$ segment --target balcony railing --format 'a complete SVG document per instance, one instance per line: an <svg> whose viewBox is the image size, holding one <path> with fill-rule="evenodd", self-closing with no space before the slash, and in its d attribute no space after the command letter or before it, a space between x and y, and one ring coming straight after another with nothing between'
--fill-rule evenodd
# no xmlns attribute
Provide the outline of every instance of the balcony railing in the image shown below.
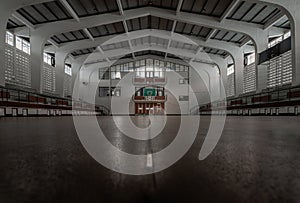
<svg viewBox="0 0 300 203"><path fill-rule="evenodd" d="M7 107L21 107L34 108L47 109L78 110L91 110L95 109L97 111L102 112L107 115L109 115L110 111L107 107L100 105L95 105L84 102L78 101L74 101L70 99L40 94L26 91L22 90L12 89L0 87L0 106Z"/></svg>
<svg viewBox="0 0 300 203"><path fill-rule="evenodd" d="M167 96L133 96L133 101L136 103L157 103L166 102L167 100Z"/></svg>
<svg viewBox="0 0 300 203"><path fill-rule="evenodd" d="M248 109L271 108L285 107L294 106L300 106L300 86L294 87L288 87L272 90L268 92L256 93L238 97L232 98L227 98L227 106L224 101L218 101L196 107L190 111L197 112L195 111L202 112L209 112L215 110L221 110L228 109L226 110L244 109Z"/></svg>

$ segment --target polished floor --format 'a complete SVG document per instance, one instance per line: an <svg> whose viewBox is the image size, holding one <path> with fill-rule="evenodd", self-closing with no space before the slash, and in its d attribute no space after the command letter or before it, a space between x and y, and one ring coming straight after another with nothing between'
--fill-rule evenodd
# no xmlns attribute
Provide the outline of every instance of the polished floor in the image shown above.
<svg viewBox="0 0 300 203"><path fill-rule="evenodd" d="M98 164L85 150L77 137L71 117L41 118L0 118L0 202L7 203L69 203L120 202L124 203L147 202L242 202L300 202L300 117L228 117L223 134L214 152L204 161L198 161L198 155L208 127L210 117L201 117L201 126L197 138L192 147L182 159L168 169L153 175L137 176L123 175L109 170ZM120 140L120 134L112 122L112 117L100 117L99 122L111 143L129 153L144 154L149 150L149 142L135 142L128 138ZM168 117L166 129L150 145L153 151L158 151L165 147L174 139L179 121L179 117ZM139 125L143 126L148 122L147 117L133 117L132 120Z"/></svg>

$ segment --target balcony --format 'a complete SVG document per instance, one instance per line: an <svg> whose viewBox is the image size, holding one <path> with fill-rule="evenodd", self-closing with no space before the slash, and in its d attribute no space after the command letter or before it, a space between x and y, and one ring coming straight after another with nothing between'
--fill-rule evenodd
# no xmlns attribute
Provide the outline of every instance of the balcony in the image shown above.
<svg viewBox="0 0 300 203"><path fill-rule="evenodd" d="M133 96L133 101L136 103L163 103L167 101L167 96Z"/></svg>

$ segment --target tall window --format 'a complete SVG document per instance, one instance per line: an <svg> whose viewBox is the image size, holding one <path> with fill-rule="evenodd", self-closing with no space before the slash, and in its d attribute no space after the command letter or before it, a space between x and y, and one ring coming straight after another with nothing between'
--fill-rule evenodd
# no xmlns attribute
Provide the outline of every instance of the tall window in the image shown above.
<svg viewBox="0 0 300 203"><path fill-rule="evenodd" d="M71 65L67 64L65 64L65 73L70 76L72 76L72 70Z"/></svg>
<svg viewBox="0 0 300 203"><path fill-rule="evenodd" d="M274 58L269 61L268 70L268 86L269 88L283 85L290 84L292 83L292 51L289 51L279 56Z"/></svg>
<svg viewBox="0 0 300 203"><path fill-rule="evenodd" d="M245 65L244 70L243 87L243 93L246 93L251 92L256 90L256 69L255 58L256 54L254 53L251 54L245 57L246 62Z"/></svg>
<svg viewBox="0 0 300 203"><path fill-rule="evenodd" d="M143 59L132 62L111 66L109 71L109 68L100 68L99 71L99 79L106 80L113 79L111 80L116 80L120 79L126 74L130 72L135 72L135 77L140 78L164 78L165 76L165 72L168 71L173 71L185 73L185 75L188 75L189 69L189 67L184 65L167 62L161 60L153 59L147 58L149 59Z"/></svg>
<svg viewBox="0 0 300 203"><path fill-rule="evenodd" d="M227 71L227 84L226 93L228 97L236 95L235 94L235 78L234 78L235 76L234 71L235 73L234 68L235 68L233 64L232 64L228 66Z"/></svg>
<svg viewBox="0 0 300 203"><path fill-rule="evenodd" d="M55 85L55 81L56 75L55 76L54 58L50 54L46 53L44 53L44 59L43 76L43 89L45 92L54 93L56 89Z"/></svg>
<svg viewBox="0 0 300 203"><path fill-rule="evenodd" d="M31 70L30 55L29 57L30 51L30 43L25 40L21 38L17 37L12 33L7 31L6 34L5 43L6 41L5 50L5 79L6 83L29 88L31 87Z"/></svg>
<svg viewBox="0 0 300 203"><path fill-rule="evenodd" d="M54 63L54 57L49 54L45 53L44 54L44 63L45 63L51 66L54 66L53 61Z"/></svg>
<svg viewBox="0 0 300 203"><path fill-rule="evenodd" d="M279 36L271 41L270 43L269 41L268 47L270 48L275 46L284 40L290 37L291 37L291 31L289 31L284 34L280 36Z"/></svg>
<svg viewBox="0 0 300 203"><path fill-rule="evenodd" d="M23 39L19 37L16 37L16 48L26 53L26 54L30 54L30 43Z"/></svg>
<svg viewBox="0 0 300 203"><path fill-rule="evenodd" d="M6 43L12 46L14 46L14 35L10 32L6 31Z"/></svg>

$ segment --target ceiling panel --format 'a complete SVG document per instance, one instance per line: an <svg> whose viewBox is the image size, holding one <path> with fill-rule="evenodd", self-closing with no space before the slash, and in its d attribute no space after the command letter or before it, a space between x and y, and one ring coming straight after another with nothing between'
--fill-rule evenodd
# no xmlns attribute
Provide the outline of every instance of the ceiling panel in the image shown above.
<svg viewBox="0 0 300 203"><path fill-rule="evenodd" d="M275 16L280 13L279 9L273 6L262 4L253 3L245 1L241 1L233 10L228 17L228 19L252 23L264 25L265 24L271 19ZM289 26L289 21L283 26Z"/></svg>
<svg viewBox="0 0 300 203"><path fill-rule="evenodd" d="M216 17L221 17L226 10L229 5L231 4L232 0L188 0L184 0L183 4L181 8L181 11L185 12L194 13L202 15L204 15Z"/></svg>
<svg viewBox="0 0 300 203"><path fill-rule="evenodd" d="M92 47L94 48L83 49L81 50L77 50L71 53L72 55L76 57L79 56L93 53L95 51L96 47Z"/></svg>
<svg viewBox="0 0 300 203"><path fill-rule="evenodd" d="M121 0L122 4L124 10L130 9L143 7L150 6L155 7L164 8L172 10L176 10L177 6L179 1L177 0Z"/></svg>
<svg viewBox="0 0 300 203"><path fill-rule="evenodd" d="M106 13L115 12L119 11L117 4L115 0L67 0L70 5L79 17L83 17L88 16L101 14Z"/></svg>
<svg viewBox="0 0 300 203"><path fill-rule="evenodd" d="M188 35L195 36L203 38L207 37L210 32L213 29L209 28L190 24L181 22L177 22L175 29L175 32L180 34L184 34Z"/></svg>
<svg viewBox="0 0 300 203"><path fill-rule="evenodd" d="M284 16L281 20L277 22L274 26L286 29L291 29L291 25L289 20L287 16Z"/></svg>
<svg viewBox="0 0 300 203"><path fill-rule="evenodd" d="M172 41L170 47L181 49L191 51L196 51L198 48L198 46L192 44L175 41Z"/></svg>
<svg viewBox="0 0 300 203"><path fill-rule="evenodd" d="M224 51L216 49L205 47L204 46L203 51L208 54L212 54L219 55L223 57L227 56L227 53Z"/></svg>
<svg viewBox="0 0 300 203"><path fill-rule="evenodd" d="M172 29L173 21L171 20L166 19L152 16L144 16L146 17L137 18L125 21L127 22L128 29L129 31L133 31L145 29L157 29L171 31Z"/></svg>
<svg viewBox="0 0 300 203"><path fill-rule="evenodd" d="M115 43L101 46L101 47L103 51L107 51L115 49L118 49L125 48L123 49L130 48L129 43L128 41L123 41L121 42Z"/></svg>
<svg viewBox="0 0 300 203"><path fill-rule="evenodd" d="M59 44L69 42L75 41L79 40L88 39L88 36L81 30L77 30L79 31L75 31L64 33L57 35L52 36L51 39L55 41L55 42Z"/></svg>
<svg viewBox="0 0 300 203"><path fill-rule="evenodd" d="M235 43L240 44L245 37L246 36L240 33L238 33L222 30L217 30L213 36L210 38L213 39L223 41Z"/></svg>
<svg viewBox="0 0 300 203"><path fill-rule="evenodd" d="M49 2L27 6L17 10L17 12L30 22L35 25L38 24L47 23L57 21L70 19L72 18L71 16L64 7L59 1L51 1Z"/></svg>
<svg viewBox="0 0 300 203"><path fill-rule="evenodd" d="M88 28L88 29L92 35L92 36L96 38L97 37L112 35L117 34L125 33L125 30L122 22L119 22L115 23L104 25L99 26L91 28Z"/></svg>

